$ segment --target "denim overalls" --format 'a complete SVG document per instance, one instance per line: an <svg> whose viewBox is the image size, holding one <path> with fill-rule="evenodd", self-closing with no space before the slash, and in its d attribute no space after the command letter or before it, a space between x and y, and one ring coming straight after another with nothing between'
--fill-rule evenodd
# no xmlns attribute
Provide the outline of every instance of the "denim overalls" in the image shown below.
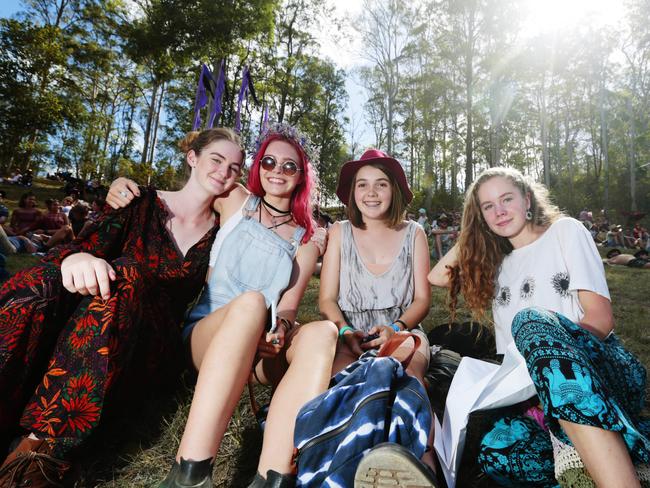
<svg viewBox="0 0 650 488"><path fill-rule="evenodd" d="M277 304L282 293L288 286L293 267L293 260L305 231L304 227L297 227L291 240L287 241L274 232L268 229L253 217L261 201L260 197L251 195L243 211L244 215L241 220L224 240L208 281L204 287L201 296L193 308L188 312L183 333L184 340L188 338L194 325L205 316L223 306L246 291L259 291L264 295L267 306L271 308L271 320L274 325Z"/></svg>

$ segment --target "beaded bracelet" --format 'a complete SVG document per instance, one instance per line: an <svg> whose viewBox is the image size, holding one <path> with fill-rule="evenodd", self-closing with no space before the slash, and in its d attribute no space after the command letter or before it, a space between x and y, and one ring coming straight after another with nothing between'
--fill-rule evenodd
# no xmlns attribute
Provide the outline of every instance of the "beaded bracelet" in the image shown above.
<svg viewBox="0 0 650 488"><path fill-rule="evenodd" d="M343 337L346 331L350 330L354 332L355 330L354 328L348 325L346 325L340 329L338 334L340 339L343 340Z"/></svg>

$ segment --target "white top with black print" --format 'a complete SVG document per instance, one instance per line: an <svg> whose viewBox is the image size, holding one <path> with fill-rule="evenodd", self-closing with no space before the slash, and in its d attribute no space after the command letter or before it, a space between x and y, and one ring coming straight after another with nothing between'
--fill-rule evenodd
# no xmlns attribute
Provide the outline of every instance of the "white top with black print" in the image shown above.
<svg viewBox="0 0 650 488"><path fill-rule="evenodd" d="M577 323L584 315L578 299L578 290L590 290L610 299L602 261L592 237L583 225L576 219L565 217L556 221L535 241L523 247L514 250L504 259L498 275L492 310L496 329L496 345L498 353L503 353L512 339L511 328L512 320L517 312L527 307L538 306L561 314Z"/></svg>

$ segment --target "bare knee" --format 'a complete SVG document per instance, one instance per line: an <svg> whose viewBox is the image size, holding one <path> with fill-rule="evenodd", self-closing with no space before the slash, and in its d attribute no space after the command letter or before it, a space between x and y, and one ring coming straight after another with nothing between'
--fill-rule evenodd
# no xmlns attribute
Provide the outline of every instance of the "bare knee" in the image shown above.
<svg viewBox="0 0 650 488"><path fill-rule="evenodd" d="M315 351L325 349L330 347L333 349L335 348L338 336L338 327L331 321L324 320L313 322L300 326L300 330L293 342L302 347L313 347Z"/></svg>
<svg viewBox="0 0 650 488"><path fill-rule="evenodd" d="M263 294L257 291L247 291L236 297L229 303L229 306L246 307L248 311L252 312L254 311L265 312L267 308L265 299Z"/></svg>

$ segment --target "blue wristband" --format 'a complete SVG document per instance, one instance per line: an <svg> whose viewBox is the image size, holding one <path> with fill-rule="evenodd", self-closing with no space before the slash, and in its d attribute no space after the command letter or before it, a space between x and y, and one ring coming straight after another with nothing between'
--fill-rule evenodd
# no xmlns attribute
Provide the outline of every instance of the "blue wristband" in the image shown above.
<svg viewBox="0 0 650 488"><path fill-rule="evenodd" d="M395 323L393 323L388 326L390 327L396 332L400 332L402 329Z"/></svg>

